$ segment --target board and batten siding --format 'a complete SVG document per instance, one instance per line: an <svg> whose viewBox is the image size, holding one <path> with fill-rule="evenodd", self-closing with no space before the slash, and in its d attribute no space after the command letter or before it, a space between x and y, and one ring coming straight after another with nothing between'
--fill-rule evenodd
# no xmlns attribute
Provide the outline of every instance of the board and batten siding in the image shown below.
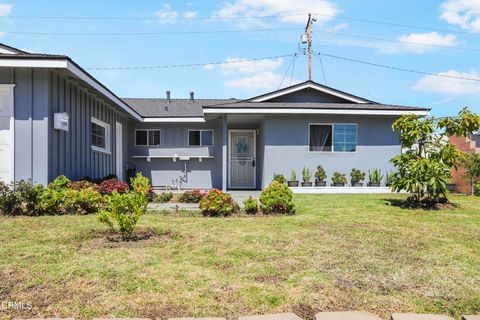
<svg viewBox="0 0 480 320"><path fill-rule="evenodd" d="M68 114L70 127L68 132L61 131L53 129L53 120L50 125L49 135L50 147L50 160L49 177L50 181L59 175L64 175L71 179L78 180L87 176L93 179L116 173L116 122L121 123L123 128L123 163L127 165L128 143L127 139L128 125L127 114L117 110L114 106L95 94L86 87L67 77L52 71L50 75L51 102L51 114L64 112ZM110 153L93 151L91 147L91 117L93 117L110 125Z"/></svg>
<svg viewBox="0 0 480 320"><path fill-rule="evenodd" d="M123 163L127 165L128 143L127 139L128 125L128 115L98 95L94 91L73 78L52 69L32 68L13 68L1 67L0 72L0 84L14 84L14 177L16 181L27 179L46 185L59 175L65 175L71 179L80 179L86 176L97 178L116 172L116 142L115 125L117 121L123 125ZM91 149L90 129L92 116L110 125L110 139L111 149L109 154L96 152ZM64 132L53 129L53 115L57 112L66 112L69 116L69 132Z"/></svg>

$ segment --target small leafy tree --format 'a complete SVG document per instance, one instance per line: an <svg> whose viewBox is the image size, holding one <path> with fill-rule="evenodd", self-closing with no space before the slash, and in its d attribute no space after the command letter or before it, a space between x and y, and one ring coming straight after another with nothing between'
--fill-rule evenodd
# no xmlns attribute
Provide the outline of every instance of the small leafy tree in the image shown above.
<svg viewBox="0 0 480 320"><path fill-rule="evenodd" d="M115 190L112 193L108 201L108 208L101 210L98 215L99 221L106 224L116 231L118 230L121 234L123 240L128 240L132 239L133 233L140 218L146 211L148 203L148 199L147 196L150 189L149 179L137 173L136 177L131 179L131 190L122 194Z"/></svg>
<svg viewBox="0 0 480 320"><path fill-rule="evenodd" d="M397 168L392 177L392 190L398 192L404 190L414 195L412 200L416 201L427 200L437 202L441 199L446 200L447 189L446 184L451 178L450 172L452 167L456 167L462 155L448 139L449 135L468 136L479 130L480 126L480 117L465 108L459 112L458 117L448 117L442 118L426 117L422 118L417 115L411 114L402 115L391 127L400 132L400 144L405 151L391 159L392 164Z"/></svg>
<svg viewBox="0 0 480 320"><path fill-rule="evenodd" d="M469 153L464 155L464 156L461 160L461 164L465 171L464 177L469 181L469 183L471 190L471 195L473 195L475 191L475 185L478 180L480 176L480 154L476 153Z"/></svg>

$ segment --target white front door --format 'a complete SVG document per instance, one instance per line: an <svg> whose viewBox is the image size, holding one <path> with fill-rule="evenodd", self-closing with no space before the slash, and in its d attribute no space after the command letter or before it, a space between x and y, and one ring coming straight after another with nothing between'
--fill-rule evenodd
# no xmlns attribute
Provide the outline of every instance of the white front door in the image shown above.
<svg viewBox="0 0 480 320"><path fill-rule="evenodd" d="M255 158L256 154L256 130L229 130L229 188L238 189L252 189L256 187L256 162Z"/></svg>
<svg viewBox="0 0 480 320"><path fill-rule="evenodd" d="M7 183L14 181L14 100L13 96L14 85L0 85L0 181Z"/></svg>
<svg viewBox="0 0 480 320"><path fill-rule="evenodd" d="M116 157L116 174L119 180L123 181L124 179L124 174L123 153L123 128L121 123L117 122L116 123L116 149L115 153Z"/></svg>

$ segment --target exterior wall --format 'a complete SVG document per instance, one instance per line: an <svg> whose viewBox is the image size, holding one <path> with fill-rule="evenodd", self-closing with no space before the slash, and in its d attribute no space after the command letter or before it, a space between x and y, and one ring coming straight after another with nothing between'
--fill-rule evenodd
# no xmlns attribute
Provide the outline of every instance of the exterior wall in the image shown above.
<svg viewBox="0 0 480 320"><path fill-rule="evenodd" d="M453 182L455 186L454 192L469 194L471 193L471 188L468 181L464 178L465 171L463 167L459 166L457 170L453 169L451 173ZM475 147L477 146L476 142L470 139L462 137L454 136L449 137L450 142L456 146L460 151L468 153L480 152L480 148Z"/></svg>
<svg viewBox="0 0 480 320"><path fill-rule="evenodd" d="M263 174L263 186L267 186L273 178L274 173L284 174L289 180L291 170L295 169L297 173L297 179L302 180L301 173L304 166L315 171L318 165L322 165L327 173L328 184L334 171L345 173L348 180L351 168L356 168L368 173L368 169L380 168L384 174L392 169L389 160L401 151L397 134L391 130L391 126L395 118L383 116L356 116L312 115L306 116L282 115L268 117L264 120L265 144ZM358 125L358 139L357 152L351 153L309 152L308 141L309 123L354 123Z"/></svg>
<svg viewBox="0 0 480 320"><path fill-rule="evenodd" d="M14 139L15 143L14 158L14 180L28 179L45 184L48 182L48 140L49 107L50 103L49 96L49 84L48 80L49 76L48 70L44 69L22 68L0 68L0 82L3 84L15 84L14 93Z"/></svg>
<svg viewBox="0 0 480 320"><path fill-rule="evenodd" d="M131 122L130 128L128 132L128 142L130 146L130 151L128 163L133 164L137 170L150 178L154 187L160 187L176 185L183 174L185 161L176 160L176 163L170 158L152 158L150 162L145 159L134 159L133 156L152 156L173 157L174 155L183 156L213 156L213 159L202 159L201 163L198 159L191 159L186 161L187 167L187 177L188 181L181 184L182 189L188 189L199 188L203 189L218 188L222 188L222 124L221 117L213 120L198 124L197 123L165 124ZM188 147L188 129L209 129L214 130L214 145L211 147ZM160 146L135 146L135 129L161 129L161 142Z"/></svg>
<svg viewBox="0 0 480 320"><path fill-rule="evenodd" d="M124 164L127 159L128 145L126 140L128 128L127 116L119 111L112 105L97 96L90 90L73 79L48 69L32 68L0 68L0 84L15 84L14 95L15 122L14 120L15 158L14 180L28 179L45 185L59 175L63 174L72 179L80 179L86 176L98 178L115 172L115 121L122 123L124 128ZM105 154L92 151L90 143L90 119L92 115L111 125L111 153ZM53 116L54 112L65 112L69 114L70 120L70 127L68 132L61 132L53 129Z"/></svg>
<svg viewBox="0 0 480 320"><path fill-rule="evenodd" d="M57 176L62 174L74 180L82 179L86 176L97 178L116 173L116 129L115 122L120 122L123 127L123 163L127 165L128 143L127 139L128 125L127 115L111 104L94 93L86 87L81 85L75 80L54 72L50 72L49 77L51 93L51 118L53 113L64 112L69 115L70 128L68 132L61 131L53 129L53 120L49 124L49 156L50 160L49 173L49 180L53 180ZM91 147L91 120L92 116L110 125L111 150L107 153L93 151Z"/></svg>

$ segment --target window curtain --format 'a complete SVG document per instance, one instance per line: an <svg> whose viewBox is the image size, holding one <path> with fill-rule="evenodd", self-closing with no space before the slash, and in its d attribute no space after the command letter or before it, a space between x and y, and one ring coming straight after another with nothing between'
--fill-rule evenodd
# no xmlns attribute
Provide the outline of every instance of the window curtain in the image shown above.
<svg viewBox="0 0 480 320"><path fill-rule="evenodd" d="M310 151L331 151L331 136L332 130L331 126L317 125L312 125L310 129Z"/></svg>

